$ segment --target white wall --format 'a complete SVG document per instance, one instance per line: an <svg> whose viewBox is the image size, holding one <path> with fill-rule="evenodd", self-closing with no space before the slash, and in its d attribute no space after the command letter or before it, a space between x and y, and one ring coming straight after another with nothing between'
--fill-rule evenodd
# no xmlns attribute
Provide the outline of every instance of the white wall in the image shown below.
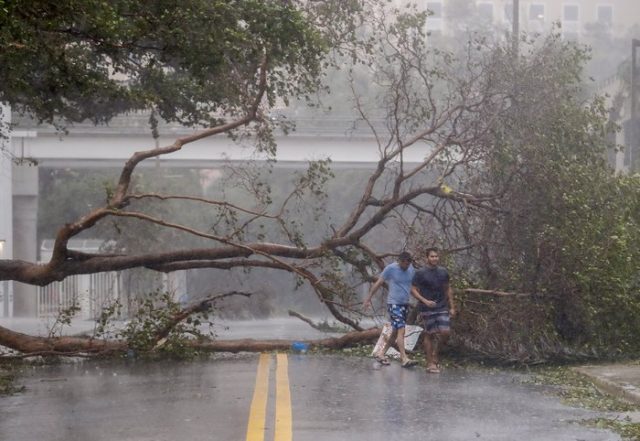
<svg viewBox="0 0 640 441"><path fill-rule="evenodd" d="M10 155L11 144L10 139L4 137L9 135L6 131L10 122L10 109L6 106L0 104L0 112L2 115L0 122L0 130L2 130L2 135L0 138L0 240L4 240L3 253L0 258L9 259L13 257L13 247L12 238L13 234L12 221L12 165Z"/></svg>
<svg viewBox="0 0 640 441"><path fill-rule="evenodd" d="M13 258L13 225L12 180L11 141L7 132L10 121L10 110L8 106L0 104L0 129L2 132L0 138L0 241L4 241L2 245L2 253L0 253L0 259L9 259ZM9 317L13 315L12 295L13 293L13 283L6 281L0 281L0 317Z"/></svg>
<svg viewBox="0 0 640 441"><path fill-rule="evenodd" d="M37 136L22 139L14 144L24 151L24 156L36 158L43 166L82 166L82 162L119 161L120 167L135 151L153 149L154 145L149 137L117 133L110 135L72 133L62 138L56 134L38 131ZM288 162L302 162L330 157L334 163L342 163L350 165L370 165L379 161L380 153L374 139L344 136L302 136L295 134L278 138L277 159L282 165ZM234 142L224 135L201 140L185 146L179 151L162 157L163 161L180 161L191 162L196 166L204 161L244 161L252 159L265 159L266 155L257 153L251 140L242 142ZM431 146L423 143L407 149L403 159L408 162L419 162L432 150ZM175 138L160 138L159 146L167 146L174 142Z"/></svg>

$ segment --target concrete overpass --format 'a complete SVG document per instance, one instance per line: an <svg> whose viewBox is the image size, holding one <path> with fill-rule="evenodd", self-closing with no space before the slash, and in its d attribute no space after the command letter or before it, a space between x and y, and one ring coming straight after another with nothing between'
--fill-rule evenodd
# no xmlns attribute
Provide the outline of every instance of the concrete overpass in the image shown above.
<svg viewBox="0 0 640 441"><path fill-rule="evenodd" d="M37 261L38 167L71 168L104 167L121 167L134 152L169 145L178 137L194 132L190 129L174 125L160 126L160 137L157 142L152 137L147 123L149 115L135 114L115 118L108 126L94 126L90 124L79 124L69 128L69 134L62 135L50 126L35 125L30 119L14 118L9 140L4 142L4 154L0 155L0 205L2 209L0 216L0 258ZM297 129L288 135L277 134L277 167L299 167L310 160L331 158L334 168L348 168L371 167L379 158L379 151L370 129L362 123L355 124L347 118L298 119ZM198 141L185 146L181 151L141 164L172 167L211 168L230 162L240 163L252 160L265 160L267 156L255 151L252 139L248 136L235 141L224 135ZM0 316L30 316L34 314L36 301L35 288L20 283L1 283ZM418 162L425 156L424 145L405 155L405 161ZM376 128L379 134L385 131L381 121ZM8 121L8 112L4 111L4 118Z"/></svg>
<svg viewBox="0 0 640 441"><path fill-rule="evenodd" d="M152 138L147 123L148 116L144 114L116 117L108 126L97 126L82 124L71 127L68 134L62 136L50 126L35 126L27 119L16 120L12 144L13 152L20 157L32 157L38 161L38 165L48 167L119 167L136 151L169 145L178 137L194 133L193 129L167 124L160 126L160 137L157 142ZM347 118L307 118L295 120L296 130L287 135L276 133L278 149L276 159L281 166L305 163L310 160L331 158L336 167L347 167L369 166L379 160L379 153L370 129L362 123L355 124ZM235 141L224 135L219 135L187 145L181 151L152 160L152 164L159 162L172 166L201 167L216 165L229 161L236 162L267 159L266 154L255 153L254 140L248 136ZM424 154L416 149L411 158L405 156L405 160L419 161ZM380 134L386 130L382 121L378 121L375 128Z"/></svg>

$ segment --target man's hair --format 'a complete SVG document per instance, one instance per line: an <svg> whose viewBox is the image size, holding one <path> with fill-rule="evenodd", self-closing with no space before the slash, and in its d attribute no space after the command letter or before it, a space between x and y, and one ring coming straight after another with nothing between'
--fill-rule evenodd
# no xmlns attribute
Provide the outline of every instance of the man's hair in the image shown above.
<svg viewBox="0 0 640 441"><path fill-rule="evenodd" d="M431 252L434 252L439 253L439 249L436 247L430 247L425 250L425 255L428 257Z"/></svg>
<svg viewBox="0 0 640 441"><path fill-rule="evenodd" d="M398 259L399 260L411 261L412 259L412 257L410 253L406 251L404 251L399 254Z"/></svg>

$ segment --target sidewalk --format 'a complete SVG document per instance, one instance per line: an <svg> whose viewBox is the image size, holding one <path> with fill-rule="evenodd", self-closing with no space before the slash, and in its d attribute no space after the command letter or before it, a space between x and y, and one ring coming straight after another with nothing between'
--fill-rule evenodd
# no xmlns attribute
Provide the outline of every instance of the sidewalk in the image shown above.
<svg viewBox="0 0 640 441"><path fill-rule="evenodd" d="M598 388L602 391L633 403L640 404L640 360L628 362L604 365L588 365L572 368L577 372L589 377Z"/></svg>

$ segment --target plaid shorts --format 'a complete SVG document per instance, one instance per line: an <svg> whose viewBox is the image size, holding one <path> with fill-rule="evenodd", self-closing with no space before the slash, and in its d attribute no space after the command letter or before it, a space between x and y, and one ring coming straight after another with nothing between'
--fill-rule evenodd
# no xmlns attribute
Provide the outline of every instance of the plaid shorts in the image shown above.
<svg viewBox="0 0 640 441"><path fill-rule="evenodd" d="M408 312L408 305L404 304L387 304L387 308L391 323L392 329L398 329L406 327L406 320Z"/></svg>
<svg viewBox="0 0 640 441"><path fill-rule="evenodd" d="M449 313L447 309L437 309L439 310L428 311L424 311L420 312L420 318L427 333L432 334L430 333L450 332L450 317Z"/></svg>

